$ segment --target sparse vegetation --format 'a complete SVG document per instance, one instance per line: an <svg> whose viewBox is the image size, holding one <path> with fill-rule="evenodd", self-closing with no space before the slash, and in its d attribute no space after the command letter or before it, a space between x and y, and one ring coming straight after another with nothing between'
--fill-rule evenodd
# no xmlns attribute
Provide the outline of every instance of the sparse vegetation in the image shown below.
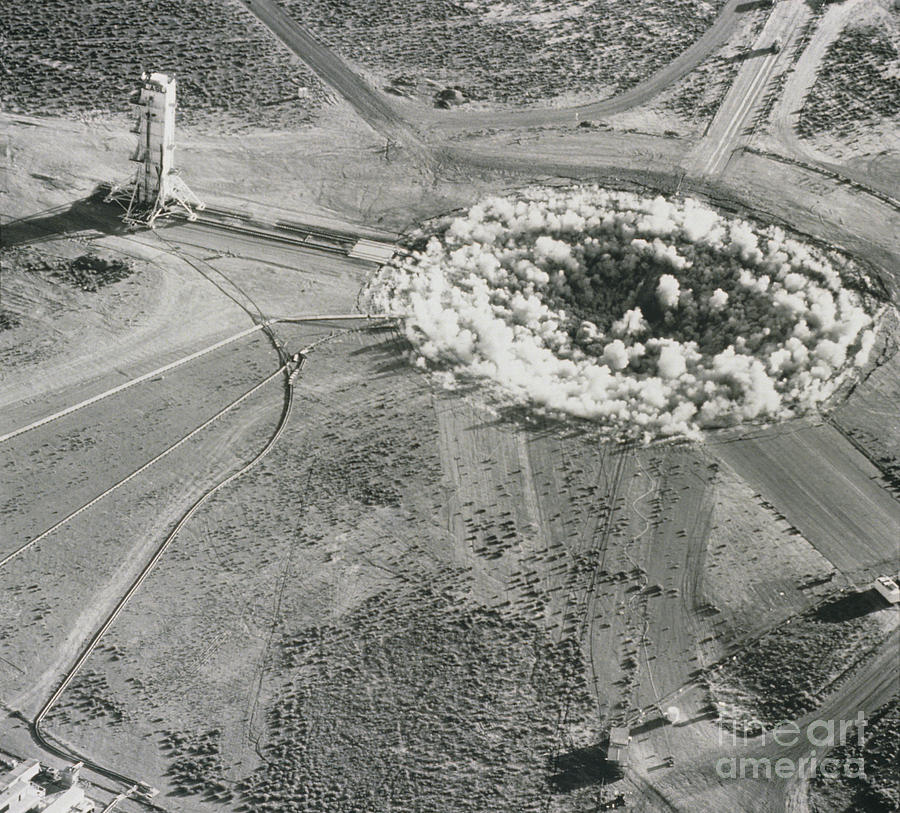
<svg viewBox="0 0 900 813"><path fill-rule="evenodd" d="M115 0L52 0L33 2L3 4L0 15L4 44L2 62L5 77L0 95L4 109L27 113L71 114L83 111L130 111L128 101L143 69L169 72L178 79L179 114L183 122L251 123L264 126L295 126L309 122L327 95L319 80L297 60L291 57L249 11L227 0L154 0L136 5Z"/></svg>
<svg viewBox="0 0 900 813"><path fill-rule="evenodd" d="M221 731L217 728L202 733L186 734L173 731L163 732L161 737L163 749L168 752L172 760L166 773L175 783L175 795L202 795L206 801L227 802L233 798L233 793L228 785L216 778L223 774L220 752Z"/></svg>
<svg viewBox="0 0 900 813"><path fill-rule="evenodd" d="M863 746L859 744L856 735L849 737L847 744L839 745L830 755L842 762L847 759L862 758L865 769L865 778L849 778L842 776L830 780L818 774L811 780L810 805L811 813L891 813L900 809L900 787L897 782L896 767L900 761L900 699L895 698L874 713L866 723Z"/></svg>
<svg viewBox="0 0 900 813"><path fill-rule="evenodd" d="M411 95L421 92L440 107L469 100L525 105L565 94L601 93L608 95L629 88L666 64L700 37L723 5L722 1L679 0L663 3L641 0L624 4L606 0L590 3L517 0L510 2L434 0L400 3L389 1L338 3L333 0L281 0L286 9L344 56L373 72L396 94Z"/></svg>
<svg viewBox="0 0 900 813"><path fill-rule="evenodd" d="M798 133L805 138L811 138L823 132L847 139L859 126L871 126L900 116L900 35L888 26L867 25L846 29L828 49L813 86L806 97L798 121Z"/></svg>
<svg viewBox="0 0 900 813"><path fill-rule="evenodd" d="M95 669L88 669L78 674L67 690L65 706L55 706L48 717L48 723L57 724L67 722L76 726L83 721L97 721L102 719L104 725L117 726L126 719L126 712L122 704L113 697L111 689L105 674Z"/></svg>
<svg viewBox="0 0 900 813"><path fill-rule="evenodd" d="M740 67L738 60L715 56L710 58L676 85L674 93L663 101L662 109L673 112L686 121L703 121L711 119L717 111Z"/></svg>
<svg viewBox="0 0 900 813"><path fill-rule="evenodd" d="M578 643L570 638L555 644L533 625L442 597L426 587L386 593L370 599L337 625L310 628L283 640L283 667L289 678L268 709L265 762L245 784L243 794L251 810L298 810L336 813L406 809L437 811L544 810L548 796L547 768L556 750L565 742L569 728L582 722L592 707L584 679L585 669Z"/></svg>
<svg viewBox="0 0 900 813"><path fill-rule="evenodd" d="M853 668L884 636L883 620L871 614L883 606L879 597L872 591L839 596L818 608L805 613L763 636L760 640L738 653L736 657L711 676L710 685L717 703L722 724L729 728L751 735L759 733L759 724L772 725L798 718L817 707L824 693L835 688L847 671Z"/></svg>

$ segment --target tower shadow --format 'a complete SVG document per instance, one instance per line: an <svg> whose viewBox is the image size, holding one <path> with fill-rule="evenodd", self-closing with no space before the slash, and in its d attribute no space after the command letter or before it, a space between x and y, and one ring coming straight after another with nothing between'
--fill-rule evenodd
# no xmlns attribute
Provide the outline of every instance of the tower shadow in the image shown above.
<svg viewBox="0 0 900 813"><path fill-rule="evenodd" d="M557 756L552 765L549 781L551 787L557 793L568 793L581 788L601 784L607 784L621 779L623 775L621 767L607 760L608 738L604 738L604 741L592 746L577 748Z"/></svg>
<svg viewBox="0 0 900 813"><path fill-rule="evenodd" d="M96 188L90 195L67 204L49 209L3 223L0 227L0 246L9 247L41 242L90 229L94 229L106 235L125 233L129 229L121 220L122 210L120 206L103 202L107 189L101 186Z"/></svg>

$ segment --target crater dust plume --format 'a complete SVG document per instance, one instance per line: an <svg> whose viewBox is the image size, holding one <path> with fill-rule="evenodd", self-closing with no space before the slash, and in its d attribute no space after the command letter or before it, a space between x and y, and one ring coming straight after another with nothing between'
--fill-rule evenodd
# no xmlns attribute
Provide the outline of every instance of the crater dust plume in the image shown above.
<svg viewBox="0 0 900 813"><path fill-rule="evenodd" d="M448 385L477 378L491 383L507 400L594 421L628 437L696 436L705 428L790 417L813 408L867 360L875 338L873 309L863 275L843 256L807 245L775 226L762 227L720 213L695 200L674 201L580 186L567 189L532 188L514 197L489 197L463 214L438 221L410 255L383 267L370 281L366 294L370 309L399 314L420 366L432 368Z"/></svg>

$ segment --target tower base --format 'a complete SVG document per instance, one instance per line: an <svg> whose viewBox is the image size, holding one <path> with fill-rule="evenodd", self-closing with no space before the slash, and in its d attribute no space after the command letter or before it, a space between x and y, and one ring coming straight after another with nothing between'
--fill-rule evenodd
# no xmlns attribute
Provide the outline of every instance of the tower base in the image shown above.
<svg viewBox="0 0 900 813"><path fill-rule="evenodd" d="M137 199L142 169L126 181L112 185L103 202L118 202L125 211L121 219L130 226L146 226L153 228L157 218L175 214L181 214L191 221L196 220L198 211L205 209L205 203L201 201L180 176L171 173L167 178L164 187L152 202L143 202Z"/></svg>

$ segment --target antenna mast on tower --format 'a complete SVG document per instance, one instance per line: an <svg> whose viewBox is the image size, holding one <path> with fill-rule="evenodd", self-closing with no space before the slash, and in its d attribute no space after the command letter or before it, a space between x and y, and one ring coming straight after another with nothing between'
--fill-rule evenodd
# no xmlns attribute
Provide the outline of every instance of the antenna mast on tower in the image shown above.
<svg viewBox="0 0 900 813"><path fill-rule="evenodd" d="M122 220L131 225L147 225L152 227L157 217L181 210L190 221L196 219L195 210L203 210L206 206L190 189L174 168L176 89L176 81L164 74L143 72L141 84L133 97L136 110L136 121L132 132L138 136L138 143L130 159L140 166L129 180L111 187L105 201L117 201L127 209Z"/></svg>

